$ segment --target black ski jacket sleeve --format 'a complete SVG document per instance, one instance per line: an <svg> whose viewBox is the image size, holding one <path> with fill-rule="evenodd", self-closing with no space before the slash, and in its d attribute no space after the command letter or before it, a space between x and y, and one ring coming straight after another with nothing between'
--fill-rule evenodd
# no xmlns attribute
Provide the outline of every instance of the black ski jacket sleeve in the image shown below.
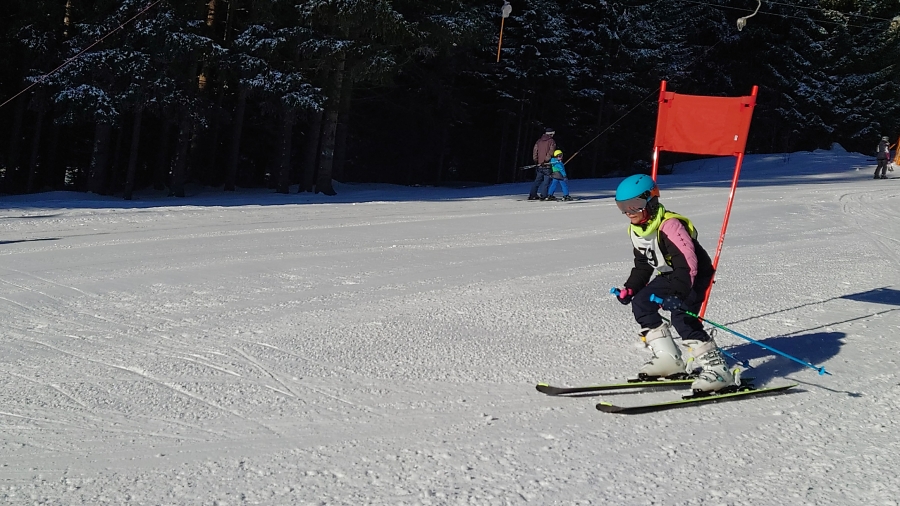
<svg viewBox="0 0 900 506"><path fill-rule="evenodd" d="M625 288L629 288L636 293L645 287L649 282L655 269L648 263L647 259L637 248L633 248L634 260L634 265L628 278L624 285Z"/></svg>

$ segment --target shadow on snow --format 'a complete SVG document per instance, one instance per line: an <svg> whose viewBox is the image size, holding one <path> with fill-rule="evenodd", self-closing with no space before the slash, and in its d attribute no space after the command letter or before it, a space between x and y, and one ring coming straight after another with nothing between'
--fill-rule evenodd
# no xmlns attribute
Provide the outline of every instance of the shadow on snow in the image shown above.
<svg viewBox="0 0 900 506"><path fill-rule="evenodd" d="M839 296L767 314L766 316L839 299L898 306L844 320L826 323L818 326L783 335L756 340L772 348L818 367L838 355L847 333L819 330L837 325L882 315L900 310L900 290L884 287L862 292ZM751 342L745 342L724 349L744 366L750 361L767 357L772 358L759 365L748 368L744 374L757 378L757 384L764 384L770 380L800 372L813 373L812 369L774 353ZM844 392L850 395L858 395L858 393ZM756 316L741 321L753 320Z"/></svg>
<svg viewBox="0 0 900 506"><path fill-rule="evenodd" d="M89 193L60 191L23 195L0 195L0 204L13 209L47 208L110 209L139 209L143 208L203 206L215 207L299 205L434 201L454 201L471 199L502 198L521 200L530 193L531 181L515 183L496 184L470 183L450 183L446 186L407 186L382 183L333 183L338 195L330 196L306 192L297 194L298 185L292 185L290 194L281 194L265 188L241 189L235 192L225 192L222 188L187 184L184 198L170 197L167 190L143 190L135 193L134 200L124 201L120 195L106 196ZM820 151L788 154L746 155L737 187L773 186L807 184L842 184L870 179L873 167L861 153ZM658 179L661 189L668 190L684 187L729 188L736 158L728 156L677 163L672 174L661 174ZM572 194L582 200L611 199L623 176L592 179L573 179L570 184ZM573 175L577 176L577 167L572 168Z"/></svg>

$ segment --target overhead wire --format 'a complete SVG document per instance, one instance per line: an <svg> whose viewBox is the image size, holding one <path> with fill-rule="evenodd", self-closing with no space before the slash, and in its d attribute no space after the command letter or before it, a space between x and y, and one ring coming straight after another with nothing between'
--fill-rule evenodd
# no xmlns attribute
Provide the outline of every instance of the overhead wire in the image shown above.
<svg viewBox="0 0 900 506"><path fill-rule="evenodd" d="M35 86L42 83L51 76L79 58L84 54L102 42L108 37L136 19L164 0L156 0L135 15L101 37L84 49L64 62L60 65L46 74L37 79L28 86L5 101L0 104L0 108L2 108Z"/></svg>
<svg viewBox="0 0 900 506"><path fill-rule="evenodd" d="M641 105L658 93L660 87L658 87L641 100L633 107L592 138L567 159L564 164L570 161L589 145L630 114ZM682 2L706 6L719 9L728 9L751 13L755 11L751 9L741 8L715 4L696 0L681 0ZM799 8L821 12L826 10L840 12L832 9L825 9L821 7L809 7L777 2L767 1L768 4ZM836 21L820 20L815 21L825 24L833 24L868 30L874 29L874 27L868 26L855 25L850 23L841 23ZM678 73L682 73L706 55L712 49L722 41L720 40L708 48L700 55L687 65ZM808 18L777 13L762 12L761 15L791 19L810 19ZM893 19L880 18L858 14L844 13L840 14L856 16L872 20L891 23Z"/></svg>
<svg viewBox="0 0 900 506"><path fill-rule="evenodd" d="M589 145L619 122L628 116L636 109L654 96L658 94L660 87L657 87L642 99L624 114L611 123L604 129L586 143L564 162L564 165L570 161ZM707 48L692 61L683 67L676 75L683 73L689 68L703 58L715 47L722 41L720 40Z"/></svg>
<svg viewBox="0 0 900 506"><path fill-rule="evenodd" d="M793 7L799 9L812 10L823 13L827 11L840 13L841 15L858 17L870 20L891 23L894 19L881 18L859 14L847 13L836 10L819 7L810 7L774 2L765 2L769 4L778 5L789 7ZM697 0L680 0L681 2L705 6L713 8L752 13L754 9L749 9L716 4ZM824 24L831 24L863 29L870 28L868 25L861 25L844 22L825 20L815 20ZM762 16L777 17L787 19L810 19L807 17L795 16L783 13L761 12L758 14Z"/></svg>

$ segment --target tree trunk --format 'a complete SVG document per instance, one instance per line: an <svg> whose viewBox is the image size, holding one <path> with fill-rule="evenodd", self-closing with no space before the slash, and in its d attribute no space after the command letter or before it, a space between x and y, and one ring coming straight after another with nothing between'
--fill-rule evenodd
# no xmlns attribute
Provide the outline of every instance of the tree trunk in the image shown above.
<svg viewBox="0 0 900 506"><path fill-rule="evenodd" d="M523 92L523 97L520 103L520 112L518 116L519 121L517 127L515 153L513 170L516 171L512 181L517 183L520 175L521 175L517 167L531 164L530 158L531 154L530 149L527 153L526 163L521 163L522 159L520 158L522 151L523 123L525 120L525 104L526 94ZM526 150L528 145L526 144Z"/></svg>
<svg viewBox="0 0 900 506"><path fill-rule="evenodd" d="M443 170L445 163L447 150L449 146L449 140L450 134L448 120L442 118L441 133L441 144L436 165L437 165L436 184L440 185L443 181Z"/></svg>
<svg viewBox="0 0 900 506"><path fill-rule="evenodd" d="M46 114L44 110L38 110L36 119L35 130L32 141L29 176L27 186L27 192L31 193L37 190L36 186L40 180L39 175L39 151L44 118Z"/></svg>
<svg viewBox="0 0 900 506"><path fill-rule="evenodd" d="M224 87L220 87L217 95L214 113L211 115L208 141L207 146L208 159L204 166L204 183L214 187L222 184L223 179L223 175L217 164L219 148L219 140L222 128L221 124L223 119L221 114L224 97Z"/></svg>
<svg viewBox="0 0 900 506"><path fill-rule="evenodd" d="M98 194L104 194L107 176L107 172L110 155L110 148L112 127L109 123L98 122L95 129L95 138L90 167L89 186L89 191Z"/></svg>
<svg viewBox="0 0 900 506"><path fill-rule="evenodd" d="M314 184L316 173L315 169L318 157L319 148L321 137L321 131L323 114L323 110L316 109L309 112L309 117L306 144L304 150L304 156L300 186L297 192L312 192Z"/></svg>
<svg viewBox="0 0 900 506"><path fill-rule="evenodd" d="M342 52L333 71L329 97L326 108L325 117L322 133L322 143L320 154L319 172L316 184L316 193L321 192L327 195L336 195L332 182L335 144L336 140L336 131L339 113L341 89L344 77L344 70L346 57Z"/></svg>
<svg viewBox="0 0 900 506"><path fill-rule="evenodd" d="M335 160L333 172L333 178L339 181L346 181L346 176L345 170L347 155L347 144L349 133L350 109L350 104L353 88L353 81L350 79L345 79L342 87L340 103L340 109L336 131Z"/></svg>
<svg viewBox="0 0 900 506"><path fill-rule="evenodd" d="M135 112L131 141L129 159L127 169L124 196L124 200L132 200L136 182L138 153L142 120L143 108L139 106Z"/></svg>
<svg viewBox="0 0 900 506"><path fill-rule="evenodd" d="M159 190L165 189L169 184L169 176L171 164L171 160L169 154L169 147L171 135L172 123L164 118L164 123L160 141L160 145L157 159L156 170L154 176L154 189Z"/></svg>
<svg viewBox="0 0 900 506"><path fill-rule="evenodd" d="M191 118L189 113L183 112L181 118L179 126L178 150L172 176L172 185L170 195L181 198L185 197L185 187L188 161L187 158L191 141L192 123Z"/></svg>
<svg viewBox="0 0 900 506"><path fill-rule="evenodd" d="M23 123L27 102L23 95L17 101L10 139L10 146L8 156L8 163L4 178L9 192L20 192L18 180Z"/></svg>
<svg viewBox="0 0 900 506"><path fill-rule="evenodd" d="M65 7L65 14L63 22L64 27L63 36L64 39L68 39L70 34L70 28L72 23L72 19L73 5L72 0L67 0Z"/></svg>
<svg viewBox="0 0 900 506"><path fill-rule="evenodd" d="M605 141L602 139L598 139L598 141L595 145L593 151L593 157L590 174L591 178L595 178L599 177L599 172L603 165L603 160L605 152ZM605 99L604 94L599 98L597 122L598 135L605 138L607 134L603 133L603 115Z"/></svg>
<svg viewBox="0 0 900 506"><path fill-rule="evenodd" d="M215 0L210 0L207 4L207 13L206 26L211 29L215 26L216 17L217 1Z"/></svg>
<svg viewBox="0 0 900 506"><path fill-rule="evenodd" d="M504 113L503 118L503 124L500 142L498 168L496 180L497 184L501 183L502 177L502 169L506 162L505 157L505 153L508 135L509 133L509 119ZM518 169L515 163L511 163L513 167L512 177L511 181L515 182L518 174L517 173ZM516 154L514 151L513 162L514 162Z"/></svg>
<svg viewBox="0 0 900 506"><path fill-rule="evenodd" d="M316 193L321 192L327 195L336 195L332 182L332 172L334 157L334 150L338 113L337 109L329 107L326 111L322 134L322 146L320 152L320 159L319 170L315 189Z"/></svg>
<svg viewBox="0 0 900 506"><path fill-rule="evenodd" d="M240 154L240 144L242 133L242 128L244 119L248 90L244 85L239 85L238 101L235 109L229 158L225 180L224 191L234 191L235 189L237 168Z"/></svg>
<svg viewBox="0 0 900 506"><path fill-rule="evenodd" d="M293 132L294 114L289 108L285 107L283 111L281 138L279 143L278 166L278 180L276 192L284 194L289 194L289 190L291 169L291 144Z"/></svg>
<svg viewBox="0 0 900 506"><path fill-rule="evenodd" d="M59 153L60 149L61 126L55 122L51 122L51 129L49 146L45 151L44 164L44 174L48 176L50 186L55 190L63 189L65 186L65 180L66 168Z"/></svg>
<svg viewBox="0 0 900 506"><path fill-rule="evenodd" d="M229 0L224 37L224 42L228 43L232 38L232 34L233 30L235 13L239 3L240 3L240 0Z"/></svg>
<svg viewBox="0 0 900 506"><path fill-rule="evenodd" d="M116 137L114 153L110 176L108 179L108 184L104 189L104 194L112 195L123 186L122 178L123 172L122 167L123 163L124 141L125 135L127 134L126 129L121 126L116 130Z"/></svg>

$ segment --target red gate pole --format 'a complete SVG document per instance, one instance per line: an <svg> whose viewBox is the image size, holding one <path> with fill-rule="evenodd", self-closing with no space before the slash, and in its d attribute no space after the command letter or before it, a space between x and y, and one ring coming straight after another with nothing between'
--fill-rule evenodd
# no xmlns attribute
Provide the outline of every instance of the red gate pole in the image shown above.
<svg viewBox="0 0 900 506"><path fill-rule="evenodd" d="M723 245L738 181L744 154L745 153L737 153L737 161L732 181L730 193L716 250L713 262L713 269L716 270ZM702 318L704 315L715 279L715 273L705 294L704 301L698 314Z"/></svg>
<svg viewBox="0 0 900 506"><path fill-rule="evenodd" d="M728 202L724 216L723 222L713 262L713 270L717 269L718 263L722 248L736 190L744 156L743 152L735 153L737 159L735 169L732 180L731 188ZM699 314L701 318L704 316L714 282L715 282L715 272L707 290ZM755 104L756 98L758 91L758 86L753 86L751 93L752 104Z"/></svg>
<svg viewBox="0 0 900 506"><path fill-rule="evenodd" d="M655 183L657 178L658 168L658 160L660 153L659 145L654 145L652 163L652 168L651 177ZM661 83L660 88L659 102L661 105L665 97L666 87L666 82L664 79ZM659 122L657 125L657 134L659 129ZM653 143L656 144L656 138ZM900 152L900 149L897 150Z"/></svg>

